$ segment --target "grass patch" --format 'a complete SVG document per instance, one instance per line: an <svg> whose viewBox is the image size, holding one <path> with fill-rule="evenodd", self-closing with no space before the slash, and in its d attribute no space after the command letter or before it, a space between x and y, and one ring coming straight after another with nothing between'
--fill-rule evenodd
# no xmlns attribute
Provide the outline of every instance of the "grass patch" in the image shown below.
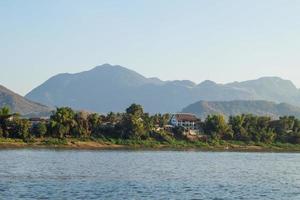
<svg viewBox="0 0 300 200"><path fill-rule="evenodd" d="M25 142L21 139L18 139L6 138L0 138L0 143L23 143Z"/></svg>

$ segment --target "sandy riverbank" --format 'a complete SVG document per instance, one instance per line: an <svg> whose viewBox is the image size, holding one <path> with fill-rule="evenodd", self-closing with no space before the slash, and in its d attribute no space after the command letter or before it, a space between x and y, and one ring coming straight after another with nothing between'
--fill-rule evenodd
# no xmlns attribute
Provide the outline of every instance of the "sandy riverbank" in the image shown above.
<svg viewBox="0 0 300 200"><path fill-rule="evenodd" d="M29 143L24 142L20 140L9 140L5 141L0 141L0 149L11 149L32 148L37 149L41 148L58 149L63 149L86 150L167 150L190 151L209 151L248 152L300 152L300 145L293 145L289 144L285 145L247 145L245 144L241 145L237 144L227 143L220 145L199 145L191 144L187 143L183 145L177 144L157 144L153 145L143 144L114 144L109 142L97 141L88 141L68 140L64 141L64 143L46 142L42 140L39 140Z"/></svg>

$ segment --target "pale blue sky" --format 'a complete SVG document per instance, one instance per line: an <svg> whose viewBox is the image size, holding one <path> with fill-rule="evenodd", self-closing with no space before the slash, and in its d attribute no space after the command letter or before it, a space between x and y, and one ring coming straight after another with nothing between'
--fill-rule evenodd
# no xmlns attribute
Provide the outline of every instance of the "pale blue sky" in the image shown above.
<svg viewBox="0 0 300 200"><path fill-rule="evenodd" d="M198 83L204 80L209 79L222 83L238 80L254 79L263 76L279 76L291 80L300 88L300 0L105 0L0 0L0 84L22 94L26 93L53 75L64 72L79 72L104 63L118 64L134 70L148 77L158 77L164 80L177 79L189 79Z"/></svg>

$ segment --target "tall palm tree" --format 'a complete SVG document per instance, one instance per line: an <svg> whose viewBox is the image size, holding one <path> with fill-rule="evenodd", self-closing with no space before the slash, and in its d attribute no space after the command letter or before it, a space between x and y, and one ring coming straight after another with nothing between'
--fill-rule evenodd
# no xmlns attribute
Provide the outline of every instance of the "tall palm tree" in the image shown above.
<svg viewBox="0 0 300 200"><path fill-rule="evenodd" d="M6 106L5 106L1 108L0 111L0 115L9 115L10 113L10 108Z"/></svg>

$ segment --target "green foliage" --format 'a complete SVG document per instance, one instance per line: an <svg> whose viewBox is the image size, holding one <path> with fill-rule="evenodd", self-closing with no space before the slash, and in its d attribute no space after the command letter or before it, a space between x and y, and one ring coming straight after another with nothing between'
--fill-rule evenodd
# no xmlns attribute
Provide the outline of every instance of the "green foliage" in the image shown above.
<svg viewBox="0 0 300 200"><path fill-rule="evenodd" d="M140 105L136 104L132 104L129 108L126 109L126 113L130 115L134 115L138 117L142 117L143 113L144 115L143 107Z"/></svg>
<svg viewBox="0 0 300 200"><path fill-rule="evenodd" d="M125 136L126 138L135 139L142 139L145 133L145 128L143 119L138 115L131 114L127 114L124 120L123 125L125 132Z"/></svg>
<svg viewBox="0 0 300 200"><path fill-rule="evenodd" d="M66 107L61 107L63 108L57 108L56 112L50 117L50 135L58 138L62 138L66 137L71 136L73 128L76 126L75 116L75 112L70 108Z"/></svg>
<svg viewBox="0 0 300 200"><path fill-rule="evenodd" d="M164 143L164 142L168 143L172 143L174 139L173 135L168 132L164 131L153 131L150 133L150 137L157 141Z"/></svg>
<svg viewBox="0 0 300 200"><path fill-rule="evenodd" d="M102 123L102 117L98 114L94 113L89 115L88 115L87 119L90 132L93 134L93 133L97 133L99 130Z"/></svg>
<svg viewBox="0 0 300 200"><path fill-rule="evenodd" d="M111 112L110 113L109 112L105 118L105 122L107 122L113 124L117 123L119 115L115 113Z"/></svg>
<svg viewBox="0 0 300 200"><path fill-rule="evenodd" d="M76 123L75 124L72 131L73 131L72 135L76 137L84 137L84 138L92 136L91 135L91 130L90 130L88 118L89 114L85 112L79 112L74 115L74 119Z"/></svg>
<svg viewBox="0 0 300 200"><path fill-rule="evenodd" d="M245 115L238 115L236 116L230 116L229 121L229 125L231 126L233 133L233 138L234 140L243 141L250 141L250 137L245 127Z"/></svg>
<svg viewBox="0 0 300 200"><path fill-rule="evenodd" d="M270 117L261 116L247 115L239 115L237 116L231 116L229 119L229 124L231 127L233 131L233 139L235 140L247 142L253 141L255 142L259 142L270 143L274 142L276 134L273 129L271 125L272 121Z"/></svg>
<svg viewBox="0 0 300 200"><path fill-rule="evenodd" d="M125 132L125 138L130 139L138 140L145 139L147 138L149 133L147 129L151 129L151 124L152 120L150 119L149 118L148 114L144 114L143 109L141 105L133 104L128 108L126 110L126 114L123 121L122 126L124 128Z"/></svg>
<svg viewBox="0 0 300 200"><path fill-rule="evenodd" d="M10 108L6 106L5 106L1 108L0 111L0 116L5 115L3 116L8 115L10 114Z"/></svg>
<svg viewBox="0 0 300 200"><path fill-rule="evenodd" d="M3 137L3 130L1 126L0 129L0 137Z"/></svg>
<svg viewBox="0 0 300 200"><path fill-rule="evenodd" d="M12 138L26 139L32 136L29 133L30 126L30 122L26 119L15 119L11 124L12 130L11 128L9 136Z"/></svg>
<svg viewBox="0 0 300 200"><path fill-rule="evenodd" d="M158 127L162 127L168 124L171 116L169 116L171 115L167 113L165 114L156 114L152 116L153 122L154 124L160 126Z"/></svg>
<svg viewBox="0 0 300 200"><path fill-rule="evenodd" d="M163 144L185 147L190 145L195 146L205 146L204 144L210 145L215 147L224 146L229 142L233 143L250 144L264 146L271 146L275 143L282 144L287 143L295 145L300 144L300 120L292 116L284 116L277 120L273 120L269 117L264 116L246 115L229 116L228 123L222 115L216 115L208 116L204 122L199 122L201 132L201 136L197 137L187 135L187 131L182 127L175 127L173 130L165 131L163 127L169 123L170 114L160 114L150 115L144 112L142 105L133 104L126 109L126 113L108 113L106 116L93 113L81 112L76 112L67 107L57 108L48 121L32 124L26 119L22 119L17 115L10 115L7 108L0 109L0 137L7 138L20 139L27 142L31 142L33 138L49 138L43 141L44 144L66 144L67 138L82 140L102 140L119 144L124 142L133 145L142 145L147 146Z"/></svg>
<svg viewBox="0 0 300 200"><path fill-rule="evenodd" d="M185 133L185 129L183 127L179 126L180 127L175 127L172 132L173 132L174 136L175 139L180 140L185 140L186 138Z"/></svg>
<svg viewBox="0 0 300 200"><path fill-rule="evenodd" d="M5 138L9 137L9 129L10 125L9 127L10 122L9 118L11 117L10 112L10 111L9 107L5 107L7 106L0 108L0 136L3 137L7 137Z"/></svg>
<svg viewBox="0 0 300 200"><path fill-rule="evenodd" d="M33 126L31 130L32 135L34 135L36 137L43 137L45 136L47 132L47 128L46 123L42 122L34 125Z"/></svg>
<svg viewBox="0 0 300 200"><path fill-rule="evenodd" d="M204 123L204 132L210 136L214 139L231 139L232 137L232 131L230 127L226 122L224 116L220 115L214 115L210 116L210 114L206 119Z"/></svg>
<svg viewBox="0 0 300 200"><path fill-rule="evenodd" d="M295 118L294 116L283 116L285 117L280 117L280 119L271 122L271 127L275 130L276 134L276 141L280 142L299 143L298 138L298 136L300 132L300 120Z"/></svg>

